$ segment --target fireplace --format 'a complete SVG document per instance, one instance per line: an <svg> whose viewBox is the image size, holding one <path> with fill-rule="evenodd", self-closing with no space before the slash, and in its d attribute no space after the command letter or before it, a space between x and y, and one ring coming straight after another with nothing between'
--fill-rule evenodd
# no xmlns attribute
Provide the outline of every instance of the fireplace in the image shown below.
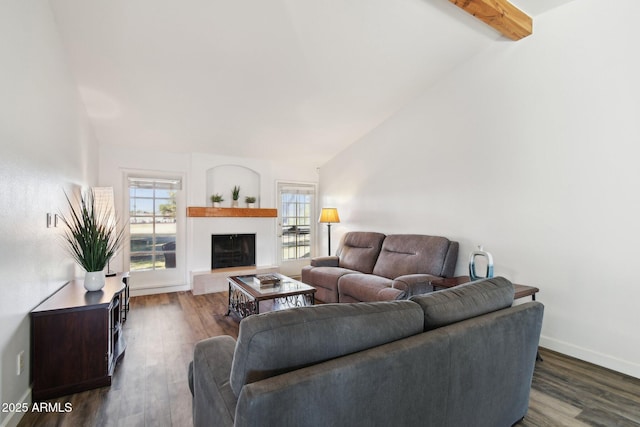
<svg viewBox="0 0 640 427"><path fill-rule="evenodd" d="M211 269L232 267L256 266L255 255L255 234L213 234L211 241Z"/></svg>

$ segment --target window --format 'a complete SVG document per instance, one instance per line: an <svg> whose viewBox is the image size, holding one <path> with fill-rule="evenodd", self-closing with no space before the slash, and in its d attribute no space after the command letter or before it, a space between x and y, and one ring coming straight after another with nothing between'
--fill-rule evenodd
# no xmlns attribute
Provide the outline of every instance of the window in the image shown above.
<svg viewBox="0 0 640 427"><path fill-rule="evenodd" d="M139 271L171 269L176 269L176 238L177 234L176 213L176 194L181 188L181 180L138 177L128 177L129 190L130 252L130 271Z"/></svg>
<svg viewBox="0 0 640 427"><path fill-rule="evenodd" d="M282 254L282 260L286 261L302 259L307 259L311 257L312 216L314 212L314 187L307 185L280 185L279 190L281 204L280 215L281 236L280 243Z"/></svg>

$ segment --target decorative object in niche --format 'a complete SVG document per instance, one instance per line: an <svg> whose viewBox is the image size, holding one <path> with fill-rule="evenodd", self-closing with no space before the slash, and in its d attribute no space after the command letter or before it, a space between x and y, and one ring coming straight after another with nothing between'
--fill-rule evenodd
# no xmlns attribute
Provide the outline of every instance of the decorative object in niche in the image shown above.
<svg viewBox="0 0 640 427"><path fill-rule="evenodd" d="M211 200L214 208L215 207L220 207L222 201L223 203L224 199L222 195L218 193L211 195Z"/></svg>
<svg viewBox="0 0 640 427"><path fill-rule="evenodd" d="M245 197L245 201L246 203L248 208L253 208L255 207L256 197L251 196L247 196Z"/></svg>
<svg viewBox="0 0 640 427"><path fill-rule="evenodd" d="M240 187L235 185L232 191L232 199L233 199L232 203L232 207L238 207L238 202L240 191Z"/></svg>

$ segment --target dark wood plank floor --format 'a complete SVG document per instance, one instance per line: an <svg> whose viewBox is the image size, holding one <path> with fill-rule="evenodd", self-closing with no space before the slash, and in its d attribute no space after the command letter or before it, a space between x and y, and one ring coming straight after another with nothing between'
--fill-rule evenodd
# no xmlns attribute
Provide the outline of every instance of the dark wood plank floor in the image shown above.
<svg viewBox="0 0 640 427"><path fill-rule="evenodd" d="M112 386L54 399L49 402L72 403L73 410L68 413L27 413L18 426L192 426L191 399L186 379L187 366L192 357L193 346L197 341L211 336L227 334L236 337L238 330L238 318L225 316L227 300L226 293L193 296L189 291L132 298L129 318L125 326L127 348L125 356L117 367ZM640 380L611 371L546 350L540 349L544 362L537 362L528 415L518 426L640 426Z"/></svg>
<svg viewBox="0 0 640 427"><path fill-rule="evenodd" d="M518 426L522 427L539 426L599 426L605 427L616 426L640 426L640 380L541 348L542 362L537 362L533 380L528 414Z"/></svg>

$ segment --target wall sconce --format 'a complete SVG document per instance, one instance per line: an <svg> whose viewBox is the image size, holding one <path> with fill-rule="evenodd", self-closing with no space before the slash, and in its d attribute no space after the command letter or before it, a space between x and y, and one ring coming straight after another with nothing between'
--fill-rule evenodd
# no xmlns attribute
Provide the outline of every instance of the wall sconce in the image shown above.
<svg viewBox="0 0 640 427"><path fill-rule="evenodd" d="M322 208L319 220L319 223L326 223L328 228L328 255L331 256L331 223L340 223L340 221L338 213L337 208Z"/></svg>

